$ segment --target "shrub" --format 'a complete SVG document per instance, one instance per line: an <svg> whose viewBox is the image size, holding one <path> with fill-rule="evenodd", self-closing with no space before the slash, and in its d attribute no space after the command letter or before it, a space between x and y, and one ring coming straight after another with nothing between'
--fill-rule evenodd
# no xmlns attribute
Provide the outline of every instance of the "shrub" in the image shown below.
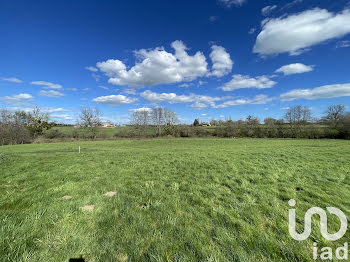
<svg viewBox="0 0 350 262"><path fill-rule="evenodd" d="M7 125L0 124L0 145L8 145L21 144L30 143L31 141L31 137L29 131L24 127L11 124Z"/></svg>
<svg viewBox="0 0 350 262"><path fill-rule="evenodd" d="M123 128L117 131L113 136L116 137L125 138L129 138L140 137L140 132L136 129L138 128L130 127L126 127L128 128Z"/></svg>
<svg viewBox="0 0 350 262"><path fill-rule="evenodd" d="M64 133L57 129L51 129L47 131L44 135L45 138L52 139L58 138L62 138L66 135Z"/></svg>

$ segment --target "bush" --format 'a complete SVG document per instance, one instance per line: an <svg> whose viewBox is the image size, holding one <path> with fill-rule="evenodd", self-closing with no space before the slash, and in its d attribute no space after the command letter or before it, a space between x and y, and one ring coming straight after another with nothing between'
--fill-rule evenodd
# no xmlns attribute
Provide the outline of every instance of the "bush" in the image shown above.
<svg viewBox="0 0 350 262"><path fill-rule="evenodd" d="M136 128L132 127L127 127L119 130L113 135L114 137L125 138L131 138L140 137L140 133L141 134Z"/></svg>
<svg viewBox="0 0 350 262"><path fill-rule="evenodd" d="M47 131L44 135L44 137L50 139L61 138L65 137L65 134L64 133L57 129L51 129Z"/></svg>
<svg viewBox="0 0 350 262"><path fill-rule="evenodd" d="M18 126L10 124L8 125L4 125L0 124L0 145L10 145L21 144L30 143L31 141L31 137L29 132L26 128L22 126Z"/></svg>
<svg viewBox="0 0 350 262"><path fill-rule="evenodd" d="M165 136L172 136L176 137L180 136L180 131L179 131L177 126L173 125L166 125L165 127L164 125L163 132Z"/></svg>

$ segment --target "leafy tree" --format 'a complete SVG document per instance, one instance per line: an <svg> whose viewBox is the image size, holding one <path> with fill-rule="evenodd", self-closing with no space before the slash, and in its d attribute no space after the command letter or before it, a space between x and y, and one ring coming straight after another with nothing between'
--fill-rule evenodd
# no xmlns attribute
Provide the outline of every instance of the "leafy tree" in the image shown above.
<svg viewBox="0 0 350 262"><path fill-rule="evenodd" d="M276 124L277 120L273 118L269 117L264 119L264 124L267 125L271 126Z"/></svg>
<svg viewBox="0 0 350 262"><path fill-rule="evenodd" d="M200 124L198 119L195 119L193 125L195 126L199 126L199 124Z"/></svg>
<svg viewBox="0 0 350 262"><path fill-rule="evenodd" d="M21 121L27 122L26 121L30 122L25 126L29 130L33 137L36 137L43 134L45 130L48 130L56 124L53 122L49 122L49 114L44 112L43 113L39 106L35 106L31 114L30 112L26 119L22 113L22 116Z"/></svg>

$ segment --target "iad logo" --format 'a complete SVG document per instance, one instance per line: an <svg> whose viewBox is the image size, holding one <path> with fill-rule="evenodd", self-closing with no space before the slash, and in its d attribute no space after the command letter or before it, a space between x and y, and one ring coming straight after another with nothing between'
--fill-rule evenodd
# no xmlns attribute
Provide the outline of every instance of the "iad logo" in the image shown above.
<svg viewBox="0 0 350 262"><path fill-rule="evenodd" d="M305 212L304 223L304 232L300 233L296 232L296 209L289 209L289 233L295 240L302 241L306 239L310 236L311 232L311 220L313 215L317 214L320 218L320 227L321 235L326 239L330 241L335 241L343 237L347 230L347 219L345 215L342 211L337 208L333 207L326 207L327 211L332 214L336 215L340 220L341 224L340 228L338 232L332 234L328 233L327 226L327 214L324 209L317 207L312 207ZM348 244L344 242L344 247L340 247L336 249L336 255L337 259L341 260L348 259ZM321 252L320 259L322 260L333 259L333 253L331 247L322 247ZM316 260L318 257L317 247L317 243L314 243L313 258ZM289 199L288 204L292 207L296 206L296 201L293 199Z"/></svg>

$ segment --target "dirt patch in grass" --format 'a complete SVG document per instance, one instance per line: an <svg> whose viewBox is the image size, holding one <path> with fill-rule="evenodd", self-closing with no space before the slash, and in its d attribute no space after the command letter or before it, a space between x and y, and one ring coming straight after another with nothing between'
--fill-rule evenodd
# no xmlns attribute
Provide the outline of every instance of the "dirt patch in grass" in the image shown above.
<svg viewBox="0 0 350 262"><path fill-rule="evenodd" d="M115 195L116 195L117 192L111 191L104 194L106 196L110 196L111 197Z"/></svg>
<svg viewBox="0 0 350 262"><path fill-rule="evenodd" d="M67 200L72 199L72 196L66 195L61 198L63 200Z"/></svg>
<svg viewBox="0 0 350 262"><path fill-rule="evenodd" d="M87 211L92 211L94 209L95 205L85 205L87 206L81 207L82 210Z"/></svg>

